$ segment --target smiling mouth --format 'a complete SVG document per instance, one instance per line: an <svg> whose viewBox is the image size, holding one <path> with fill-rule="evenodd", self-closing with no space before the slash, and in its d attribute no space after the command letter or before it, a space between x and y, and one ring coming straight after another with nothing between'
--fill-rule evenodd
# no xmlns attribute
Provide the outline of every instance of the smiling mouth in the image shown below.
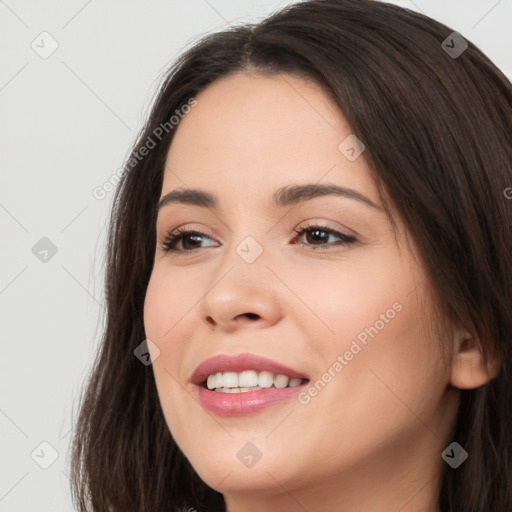
<svg viewBox="0 0 512 512"><path fill-rule="evenodd" d="M202 387L211 391L223 393L242 393L272 388L278 389L291 388L296 387L308 382L308 379L293 377L284 374L274 373L267 371L246 370L241 372L218 372L214 374L210 374L202 383Z"/></svg>
<svg viewBox="0 0 512 512"><path fill-rule="evenodd" d="M193 386L193 392L203 407L210 413L220 416L242 416L256 413L272 406L283 403L299 393L309 381L309 375L278 362L255 354L246 353L222 354L215 355L203 361L196 369L190 377L190 382Z"/></svg>

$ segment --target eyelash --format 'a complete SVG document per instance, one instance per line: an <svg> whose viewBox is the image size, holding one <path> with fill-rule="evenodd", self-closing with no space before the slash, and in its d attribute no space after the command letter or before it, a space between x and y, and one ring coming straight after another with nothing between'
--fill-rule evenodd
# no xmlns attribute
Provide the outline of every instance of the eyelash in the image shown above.
<svg viewBox="0 0 512 512"><path fill-rule="evenodd" d="M188 250L179 250L175 248L177 243L187 236L194 235L210 238L204 233L197 231L180 228L165 236L161 243L163 251L167 253L178 253L182 255L189 254L199 249L203 249L201 247ZM326 233L333 234L342 240L337 244L314 246L316 245L311 245L313 250L324 249L335 246L348 246L353 244L357 241L355 237L343 234L328 227L314 224L316 225L306 225L294 231L299 238L306 233L312 231L322 231ZM310 244L302 244L306 246Z"/></svg>

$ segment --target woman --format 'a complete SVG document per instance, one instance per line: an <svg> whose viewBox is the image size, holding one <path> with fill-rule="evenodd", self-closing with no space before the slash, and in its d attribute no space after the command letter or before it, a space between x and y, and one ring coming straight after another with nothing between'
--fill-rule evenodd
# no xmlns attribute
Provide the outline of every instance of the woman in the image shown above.
<svg viewBox="0 0 512 512"><path fill-rule="evenodd" d="M82 401L73 448L73 493L79 511L325 511L475 512L512 510L511 460L512 204L505 193L512 185L512 85L481 51L451 29L422 15L381 2L354 0L312 0L293 5L255 25L245 25L206 37L179 59L166 78L127 165L112 208L106 284L108 315L101 352Z"/></svg>

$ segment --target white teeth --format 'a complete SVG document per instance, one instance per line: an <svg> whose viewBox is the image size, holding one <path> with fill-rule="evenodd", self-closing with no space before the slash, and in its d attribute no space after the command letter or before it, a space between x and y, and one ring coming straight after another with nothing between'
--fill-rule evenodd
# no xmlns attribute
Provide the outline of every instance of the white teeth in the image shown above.
<svg viewBox="0 0 512 512"><path fill-rule="evenodd" d="M225 372L223 375L223 387L228 388L235 388L239 387L239 380L238 373L232 372Z"/></svg>
<svg viewBox="0 0 512 512"><path fill-rule="evenodd" d="M258 385L262 388L269 388L272 386L273 382L273 374L267 371L263 371L258 374Z"/></svg>
<svg viewBox="0 0 512 512"><path fill-rule="evenodd" d="M216 375L209 375L207 381L207 388L211 390L216 388Z"/></svg>
<svg viewBox="0 0 512 512"><path fill-rule="evenodd" d="M256 371L250 370L248 371L244 371L239 374L239 386L242 387L254 387L258 385L258 375Z"/></svg>
<svg viewBox="0 0 512 512"><path fill-rule="evenodd" d="M275 375L271 372L265 371L258 372L254 370L246 370L239 373L235 372L219 372L209 375L206 382L206 387L210 390L214 390L226 393L238 393L274 387L280 389L299 386L303 383L303 379L299 378L291 378L283 374L279 374Z"/></svg>
<svg viewBox="0 0 512 512"><path fill-rule="evenodd" d="M289 378L288 376L279 374L275 377L274 378L274 386L281 389L286 387L288 386Z"/></svg>

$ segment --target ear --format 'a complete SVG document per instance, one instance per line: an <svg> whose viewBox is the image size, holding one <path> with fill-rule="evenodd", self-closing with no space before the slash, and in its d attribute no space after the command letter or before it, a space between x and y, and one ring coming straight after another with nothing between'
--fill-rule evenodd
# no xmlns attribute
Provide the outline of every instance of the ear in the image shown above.
<svg viewBox="0 0 512 512"><path fill-rule="evenodd" d="M487 354L487 362L485 362L483 352L480 343L475 340L467 331L461 330L456 333L454 341L455 343L455 351L453 356L450 383L455 387L461 389L472 389L477 388L487 383L499 374L501 363L500 358L495 354Z"/></svg>

